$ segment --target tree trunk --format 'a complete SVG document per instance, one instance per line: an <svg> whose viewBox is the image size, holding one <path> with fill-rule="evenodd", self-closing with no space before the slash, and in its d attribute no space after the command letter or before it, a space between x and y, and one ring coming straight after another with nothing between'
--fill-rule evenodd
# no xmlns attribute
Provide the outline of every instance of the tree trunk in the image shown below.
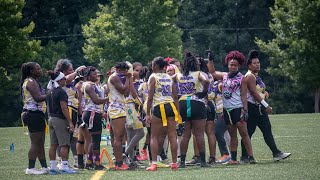
<svg viewBox="0 0 320 180"><path fill-rule="evenodd" d="M315 102L314 107L315 113L319 113L319 109L320 95L320 87L317 87L315 90Z"/></svg>

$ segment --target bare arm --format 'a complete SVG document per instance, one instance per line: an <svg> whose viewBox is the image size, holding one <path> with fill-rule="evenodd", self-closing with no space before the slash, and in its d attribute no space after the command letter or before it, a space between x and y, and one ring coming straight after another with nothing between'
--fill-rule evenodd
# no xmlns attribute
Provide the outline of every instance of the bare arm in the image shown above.
<svg viewBox="0 0 320 180"><path fill-rule="evenodd" d="M30 93L33 99L37 102L41 102L45 101L46 97L46 95L41 95L40 88L37 82L33 80L31 81L29 81L26 87L26 88Z"/></svg>
<svg viewBox="0 0 320 180"><path fill-rule="evenodd" d="M86 92L89 96L95 105L96 104L102 104L106 102L107 100L107 98L99 98L96 94L92 85L87 85L89 86L86 86L85 90Z"/></svg>
<svg viewBox="0 0 320 180"><path fill-rule="evenodd" d="M77 89L78 99L79 104L78 105L78 114L81 115L82 115L82 104L81 106L82 102L82 97L83 95L81 90L82 86L82 82L81 84L80 82L76 84L75 88Z"/></svg>
<svg viewBox="0 0 320 180"><path fill-rule="evenodd" d="M210 82L207 75L205 73L201 72L200 72L199 76L199 80L202 84L203 86L203 90L204 92L208 91L209 84Z"/></svg>
<svg viewBox="0 0 320 180"><path fill-rule="evenodd" d="M110 81L114 86L118 92L119 91L122 94L126 95L124 96L128 96L128 95L130 91L129 84L130 86L130 78L126 78L126 80L125 85L123 85L121 80L120 77L116 76L111 76L110 79L111 77Z"/></svg>
<svg viewBox="0 0 320 180"><path fill-rule="evenodd" d="M253 75L249 75L246 77L247 87L250 93L254 98L256 101L260 103L263 99L262 98L258 93L256 89L256 81Z"/></svg>
<svg viewBox="0 0 320 180"><path fill-rule="evenodd" d="M60 101L60 104L62 112L68 123L70 130L71 131L75 130L74 129L74 127L71 119L69 115L68 107L67 106L67 102L65 101Z"/></svg>
<svg viewBox="0 0 320 180"><path fill-rule="evenodd" d="M207 64L209 71L215 79L220 80L222 80L225 72L220 72L215 70L214 63L213 61L208 61L208 64Z"/></svg>
<svg viewBox="0 0 320 180"><path fill-rule="evenodd" d="M243 106L243 109L247 111L248 107L247 109L247 83L246 78L243 77L242 79L241 86L241 98Z"/></svg>
<svg viewBox="0 0 320 180"><path fill-rule="evenodd" d="M177 83L173 82L172 87L172 97L174 101L174 103L178 112L179 112L179 104L177 92L176 84Z"/></svg>
<svg viewBox="0 0 320 180"><path fill-rule="evenodd" d="M153 102L153 98L155 89L155 78L153 77L151 77L149 81L150 81L148 85L148 93L147 106L147 110L146 114L149 115L151 114L151 107Z"/></svg>

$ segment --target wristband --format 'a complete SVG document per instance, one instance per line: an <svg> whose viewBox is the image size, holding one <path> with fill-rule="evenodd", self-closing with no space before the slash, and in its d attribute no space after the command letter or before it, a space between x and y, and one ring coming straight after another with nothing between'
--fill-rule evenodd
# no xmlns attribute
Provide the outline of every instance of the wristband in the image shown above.
<svg viewBox="0 0 320 180"><path fill-rule="evenodd" d="M269 106L268 103L264 100L263 99L260 103L266 108Z"/></svg>

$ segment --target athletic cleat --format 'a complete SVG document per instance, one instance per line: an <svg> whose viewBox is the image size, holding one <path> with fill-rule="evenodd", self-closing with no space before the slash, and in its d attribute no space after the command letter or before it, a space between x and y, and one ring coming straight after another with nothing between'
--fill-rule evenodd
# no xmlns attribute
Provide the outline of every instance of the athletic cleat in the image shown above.
<svg viewBox="0 0 320 180"><path fill-rule="evenodd" d="M157 167L162 168L167 168L171 166L166 164L165 164L161 162L157 162Z"/></svg>
<svg viewBox="0 0 320 180"><path fill-rule="evenodd" d="M134 169L138 168L138 164L135 162L131 162L128 167L129 167L129 170L136 170Z"/></svg>
<svg viewBox="0 0 320 180"><path fill-rule="evenodd" d="M258 162L253 158L255 157L249 157L249 163L252 164L256 164Z"/></svg>
<svg viewBox="0 0 320 180"><path fill-rule="evenodd" d="M141 151L142 157L140 154L140 156L143 160L140 161L148 160L148 154L146 149L142 149ZM139 159L138 158L138 160L139 160Z"/></svg>
<svg viewBox="0 0 320 180"><path fill-rule="evenodd" d="M49 169L47 168L41 168L40 171L44 173L42 174L48 174L49 173Z"/></svg>
<svg viewBox="0 0 320 180"><path fill-rule="evenodd" d="M186 167L185 163L180 163L179 168L186 168Z"/></svg>
<svg viewBox="0 0 320 180"><path fill-rule="evenodd" d="M49 175L53 175L62 174L56 169L49 169L49 173L48 171Z"/></svg>
<svg viewBox="0 0 320 180"><path fill-rule="evenodd" d="M145 169L148 171L157 171L157 164L151 164L151 166Z"/></svg>
<svg viewBox="0 0 320 180"><path fill-rule="evenodd" d="M27 168L25 173L29 175L37 175L46 174L40 170L39 170L35 168L30 168L32 169Z"/></svg>
<svg viewBox="0 0 320 180"><path fill-rule="evenodd" d="M200 167L204 168L209 167L213 167L211 165L206 162L201 162Z"/></svg>
<svg viewBox="0 0 320 180"><path fill-rule="evenodd" d="M172 169L170 170L178 170L178 164L176 163L172 163L170 168Z"/></svg>
<svg viewBox="0 0 320 180"><path fill-rule="evenodd" d="M93 164L87 164L86 162L85 169L89 170L93 170L94 166L93 168Z"/></svg>
<svg viewBox="0 0 320 180"><path fill-rule="evenodd" d="M139 168L145 168L145 164L139 161L133 161L137 166Z"/></svg>
<svg viewBox="0 0 320 180"><path fill-rule="evenodd" d="M191 158L193 159L187 162L186 161L186 165L194 165L201 164L201 162L200 158L193 156L195 157Z"/></svg>
<svg viewBox="0 0 320 180"><path fill-rule="evenodd" d="M279 161L287 158L292 154L290 153L285 153L279 152L281 153L278 153L273 156L273 160L275 161Z"/></svg>
<svg viewBox="0 0 320 180"><path fill-rule="evenodd" d="M99 164L100 165L95 165L94 168L94 170L106 170L106 169L103 165Z"/></svg>
<svg viewBox="0 0 320 180"><path fill-rule="evenodd" d="M130 164L130 160L129 157L128 157L124 154L122 155L123 163L124 163L128 165Z"/></svg>
<svg viewBox="0 0 320 180"><path fill-rule="evenodd" d="M215 158L211 157L210 157L208 161L209 166L210 165L214 165L215 163Z"/></svg>
<svg viewBox="0 0 320 180"><path fill-rule="evenodd" d="M127 166L124 162L122 165L123 166L118 167L118 166L113 167L115 168L113 169L117 171L122 170L128 170L129 169L128 164Z"/></svg>
<svg viewBox="0 0 320 180"><path fill-rule="evenodd" d="M231 159L227 162L222 164L227 165L237 165L240 163L237 161L235 161Z"/></svg>
<svg viewBox="0 0 320 180"><path fill-rule="evenodd" d="M228 162L231 158L231 156L226 154L225 154L216 162L219 163L224 163Z"/></svg>
<svg viewBox="0 0 320 180"><path fill-rule="evenodd" d="M77 171L71 168L67 168L65 169L60 169L61 174L74 174L79 173Z"/></svg>
<svg viewBox="0 0 320 180"><path fill-rule="evenodd" d="M240 164L246 164L250 163L250 161L248 157L241 157L240 160Z"/></svg>
<svg viewBox="0 0 320 180"><path fill-rule="evenodd" d="M148 160L148 157L143 155L141 156L140 154L136 156L137 160L139 161L143 161Z"/></svg>
<svg viewBox="0 0 320 180"><path fill-rule="evenodd" d="M169 159L164 159L166 160L162 160L161 163L168 165L170 165L170 163Z"/></svg>
<svg viewBox="0 0 320 180"><path fill-rule="evenodd" d="M81 165L77 164L79 165L74 165L75 170L76 169L82 170L86 167L83 165Z"/></svg>

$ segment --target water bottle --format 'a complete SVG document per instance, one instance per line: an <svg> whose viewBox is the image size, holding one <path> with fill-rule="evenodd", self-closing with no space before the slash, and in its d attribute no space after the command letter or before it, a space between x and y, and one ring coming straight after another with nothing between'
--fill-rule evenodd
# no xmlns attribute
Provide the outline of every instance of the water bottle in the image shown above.
<svg viewBox="0 0 320 180"><path fill-rule="evenodd" d="M111 145L111 136L109 135L107 135L107 145Z"/></svg>
<svg viewBox="0 0 320 180"><path fill-rule="evenodd" d="M14 152L14 144L13 142L10 146L10 152Z"/></svg>

